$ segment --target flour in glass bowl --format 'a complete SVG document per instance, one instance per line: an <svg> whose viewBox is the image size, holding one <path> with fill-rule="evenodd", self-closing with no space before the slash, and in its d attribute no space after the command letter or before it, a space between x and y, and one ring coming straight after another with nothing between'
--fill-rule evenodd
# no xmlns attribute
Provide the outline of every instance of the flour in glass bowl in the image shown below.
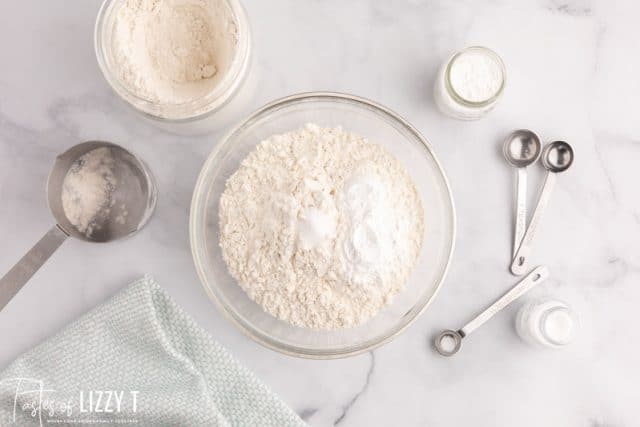
<svg viewBox="0 0 640 427"><path fill-rule="evenodd" d="M271 315L297 326L328 330L352 327L367 321L391 302L393 296L402 290L419 257L424 231L423 207L414 183L402 164L389 152L359 135L338 128L325 128L310 123L303 128L271 137L261 142L243 161L240 167L228 180L220 200L219 215L222 254L231 274L250 297Z"/></svg>

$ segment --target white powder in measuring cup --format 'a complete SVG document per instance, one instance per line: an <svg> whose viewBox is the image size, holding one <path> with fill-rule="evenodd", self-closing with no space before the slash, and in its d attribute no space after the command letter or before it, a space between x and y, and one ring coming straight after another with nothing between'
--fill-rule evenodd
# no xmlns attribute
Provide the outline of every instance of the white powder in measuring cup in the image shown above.
<svg viewBox="0 0 640 427"><path fill-rule="evenodd" d="M456 339L449 335L446 335L442 336L439 342L440 347L444 352L449 353L453 352L455 350L458 343L457 343Z"/></svg>
<svg viewBox="0 0 640 427"><path fill-rule="evenodd" d="M76 227L79 232L89 236L100 227L98 219L108 216L114 203L112 196L117 184L117 180L113 174L114 160L110 147L101 147L88 152L75 161L65 176L62 187L62 204L65 215L71 224Z"/></svg>
<svg viewBox="0 0 640 427"><path fill-rule="evenodd" d="M237 26L233 14L225 0L123 0L116 15L112 40L116 73L127 88L136 96L155 103L166 104L180 104L201 98L212 91L224 77L231 64L236 50L237 38Z"/></svg>
<svg viewBox="0 0 640 427"><path fill-rule="evenodd" d="M294 325L318 329L333 329L350 327L363 323L391 302L393 296L402 290L418 258L424 231L423 208L414 183L402 164L385 149L341 128L324 128L310 124L301 129L273 136L260 143L243 161L240 167L228 180L220 200L219 215L222 254L231 274L250 297L272 315Z"/></svg>

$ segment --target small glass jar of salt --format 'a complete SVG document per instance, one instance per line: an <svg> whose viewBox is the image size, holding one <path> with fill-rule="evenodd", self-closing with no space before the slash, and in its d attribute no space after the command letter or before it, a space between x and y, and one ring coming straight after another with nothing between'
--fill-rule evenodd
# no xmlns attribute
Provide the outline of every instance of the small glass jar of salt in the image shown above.
<svg viewBox="0 0 640 427"><path fill-rule="evenodd" d="M534 300L527 303L520 309L516 317L516 329L521 338L526 342L534 345L552 348L558 348L570 343L574 338L578 325L577 317L567 304L561 301L547 299L545 300Z"/></svg>
<svg viewBox="0 0 640 427"><path fill-rule="evenodd" d="M465 120L473 120L481 118L496 105L502 95L506 81L506 72L504 64L499 56L493 51L485 47L473 46L456 53L441 67L434 88L434 96L436 104L442 112L454 118Z"/></svg>

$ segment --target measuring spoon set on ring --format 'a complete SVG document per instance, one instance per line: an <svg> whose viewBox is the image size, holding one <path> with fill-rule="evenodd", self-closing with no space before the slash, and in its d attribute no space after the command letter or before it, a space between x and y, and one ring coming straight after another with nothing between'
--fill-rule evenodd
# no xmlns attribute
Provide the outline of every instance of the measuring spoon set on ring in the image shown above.
<svg viewBox="0 0 640 427"><path fill-rule="evenodd" d="M573 164L574 154L572 147L566 141L553 141L543 148L539 138L534 132L524 129L519 129L508 135L503 144L503 154L508 163L516 169L516 181L515 216L511 260L509 269L515 276L521 276L527 273L532 245L543 213L548 203L559 173L566 171ZM546 266L538 266L531 270L526 276L495 302L463 327L457 330L444 330L435 339L435 348L441 355L451 356L459 351L463 338L479 327L505 307L538 284L543 282L550 274ZM539 160L547 172L530 220L527 226L527 168Z"/></svg>

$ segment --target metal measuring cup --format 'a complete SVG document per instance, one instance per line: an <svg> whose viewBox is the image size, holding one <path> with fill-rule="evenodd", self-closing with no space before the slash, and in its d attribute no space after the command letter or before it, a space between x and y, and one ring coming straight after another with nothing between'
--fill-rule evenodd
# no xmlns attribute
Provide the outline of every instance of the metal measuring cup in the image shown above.
<svg viewBox="0 0 640 427"><path fill-rule="evenodd" d="M155 180L144 162L124 148L112 143L99 141L91 141L79 144L67 150L56 158L49 175L47 185L47 195L49 208L57 223L22 257L15 266L0 279L0 310L5 306L69 236L89 242L109 242L135 233L147 223L155 208L157 195ZM96 226L91 233L83 233L72 224L65 213L62 200L63 184L68 171L80 157L98 148L108 148L113 159L113 174L116 184L111 195L114 205L126 206L126 221L117 209L95 218Z"/></svg>

